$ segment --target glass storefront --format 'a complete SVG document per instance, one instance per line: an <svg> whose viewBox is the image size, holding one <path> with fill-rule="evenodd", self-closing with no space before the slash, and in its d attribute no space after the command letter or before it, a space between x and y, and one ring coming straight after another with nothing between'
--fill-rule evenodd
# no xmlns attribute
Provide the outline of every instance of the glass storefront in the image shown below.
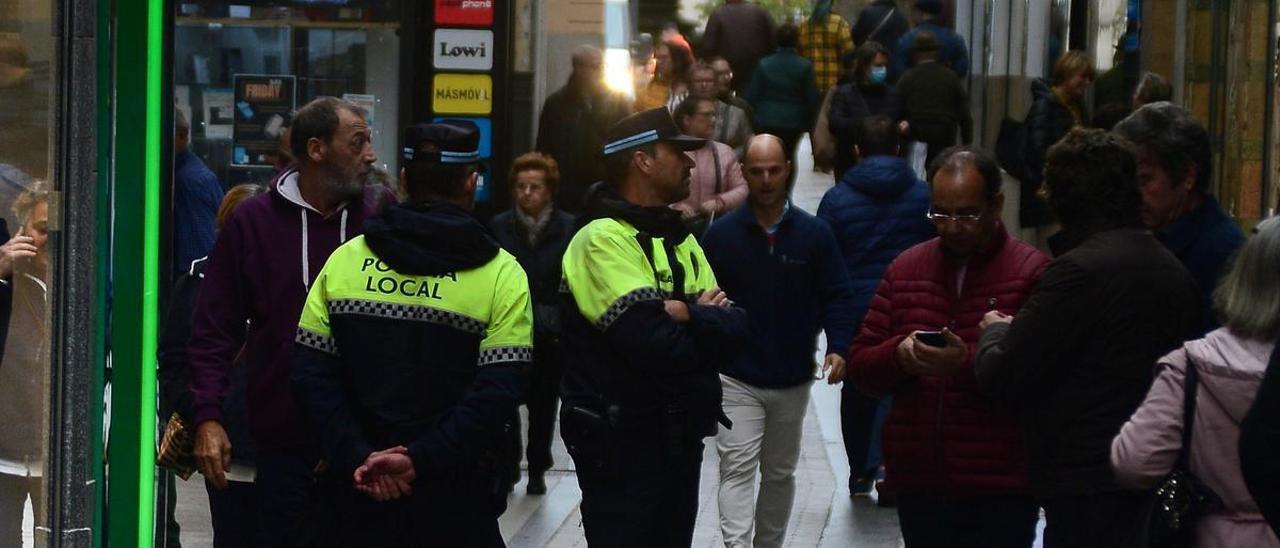
<svg viewBox="0 0 1280 548"><path fill-rule="evenodd" d="M0 350L0 545L11 546L20 540L29 547L49 526L45 503L49 451L52 330L52 291L56 291L55 275L59 265L56 245L51 245L51 233L57 231L56 171L50 144L56 48L50 32L53 5L47 1L0 1L0 237L5 243L0 252L0 332L5 335Z"/></svg>

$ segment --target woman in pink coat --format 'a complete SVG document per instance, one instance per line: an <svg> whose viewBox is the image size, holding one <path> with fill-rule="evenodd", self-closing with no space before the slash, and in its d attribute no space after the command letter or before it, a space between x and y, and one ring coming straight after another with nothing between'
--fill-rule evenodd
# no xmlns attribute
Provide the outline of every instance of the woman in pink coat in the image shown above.
<svg viewBox="0 0 1280 548"><path fill-rule="evenodd" d="M1135 490L1151 490L1172 470L1180 452L1183 422L1184 377L1188 367L1196 367L1200 377L1190 451L1190 471L1222 498L1225 508L1204 517L1197 526L1195 546L1202 548L1219 547L1280 548L1280 541L1264 519L1242 480L1238 447L1240 423L1253 402L1274 346L1275 333L1280 332L1280 243L1280 219L1272 219L1259 225L1258 233L1248 241L1215 293L1215 306L1224 326L1160 359L1157 376L1143 404L1121 430L1112 443L1111 459L1117 482Z"/></svg>
<svg viewBox="0 0 1280 548"><path fill-rule="evenodd" d="M718 111L714 100L702 98L691 98L683 101L673 112L673 119L685 134L708 140L703 148L688 153L695 163L690 179L690 194L685 200L672 204L672 208L679 210L686 219L700 216L708 220L722 215L742 205L746 201L748 190L739 161L733 149L726 145L712 140Z"/></svg>

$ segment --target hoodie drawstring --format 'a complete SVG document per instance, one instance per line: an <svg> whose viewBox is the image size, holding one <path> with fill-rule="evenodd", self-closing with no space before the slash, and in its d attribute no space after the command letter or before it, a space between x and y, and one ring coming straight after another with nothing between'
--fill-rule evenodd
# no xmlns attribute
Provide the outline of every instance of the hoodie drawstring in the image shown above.
<svg viewBox="0 0 1280 548"><path fill-rule="evenodd" d="M345 243L347 239L347 233L346 226L347 228L348 210L345 208L343 208L340 225L340 239L339 244Z"/></svg>
<svg viewBox="0 0 1280 548"><path fill-rule="evenodd" d="M302 274L302 279L304 288L309 289L310 279L309 271L308 242L309 237L308 218L306 210L300 208L301 222L302 231L301 244Z"/></svg>

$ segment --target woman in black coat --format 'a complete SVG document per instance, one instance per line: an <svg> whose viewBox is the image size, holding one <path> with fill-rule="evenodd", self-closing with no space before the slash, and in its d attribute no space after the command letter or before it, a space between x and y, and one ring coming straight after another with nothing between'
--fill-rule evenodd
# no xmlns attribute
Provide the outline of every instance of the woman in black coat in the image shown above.
<svg viewBox="0 0 1280 548"><path fill-rule="evenodd" d="M1091 61L1083 52L1069 51L1055 63L1051 83L1039 78L1032 82L1033 103L1026 117L1027 142L1025 163L1026 169L1022 180L1019 207L1020 224L1022 228L1037 228L1052 224L1052 218L1047 207L1037 194L1042 181L1045 157L1049 147L1061 140L1072 128L1083 127L1089 119L1084 106L1084 97L1094 80L1094 69Z"/></svg>
<svg viewBox="0 0 1280 548"><path fill-rule="evenodd" d="M502 247L516 258L528 277L534 313L534 359L526 401L529 413L528 447L526 451L529 475L528 494L544 494L546 490L543 474L552 467L551 449L560 379L558 298L562 257L574 232L573 217L557 209L552 200L559 182L559 169L554 159L532 151L516 158L511 170L515 207L494 217L490 223L490 229ZM518 480L520 434L517 414L512 434L514 449L512 456L513 481Z"/></svg>
<svg viewBox="0 0 1280 548"><path fill-rule="evenodd" d="M828 118L829 129L836 139L837 145L835 164L836 180L840 180L844 173L857 163L852 147L859 141L858 133L865 119L877 115L884 115L895 121L899 120L900 107L896 92L887 80L889 57L889 51L878 42L870 41L859 47L854 53L852 64L845 80L836 89L832 98Z"/></svg>

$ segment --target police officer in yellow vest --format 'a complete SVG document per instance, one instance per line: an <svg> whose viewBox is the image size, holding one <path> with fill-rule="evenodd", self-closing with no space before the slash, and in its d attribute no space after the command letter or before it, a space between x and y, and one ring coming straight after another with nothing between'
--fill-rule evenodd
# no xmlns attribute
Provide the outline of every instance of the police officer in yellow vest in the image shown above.
<svg viewBox="0 0 1280 548"><path fill-rule="evenodd" d="M587 542L594 547L657 547L690 545L697 510L699 475L704 438L715 434L717 419L722 417L719 369L746 337L746 317L717 287L716 279L699 244L683 226L679 213L667 206L688 197L692 159L684 152L702 147L704 141L680 134L665 107L630 115L612 126L604 152L609 180L591 188L578 230L564 257L561 313L565 376L562 382L561 434L575 463L582 497L581 509Z"/></svg>
<svg viewBox="0 0 1280 548"><path fill-rule="evenodd" d="M472 213L477 180L478 132L473 124L453 122L410 127L406 132L401 182L407 201L364 223L364 233L334 251L311 289L300 320L291 381L305 414L316 430L330 468L341 546L504 546L496 519L505 508L504 464L494 457L505 440L502 431L524 389L521 371L532 359L532 316L527 278L513 256L502 250Z"/></svg>

